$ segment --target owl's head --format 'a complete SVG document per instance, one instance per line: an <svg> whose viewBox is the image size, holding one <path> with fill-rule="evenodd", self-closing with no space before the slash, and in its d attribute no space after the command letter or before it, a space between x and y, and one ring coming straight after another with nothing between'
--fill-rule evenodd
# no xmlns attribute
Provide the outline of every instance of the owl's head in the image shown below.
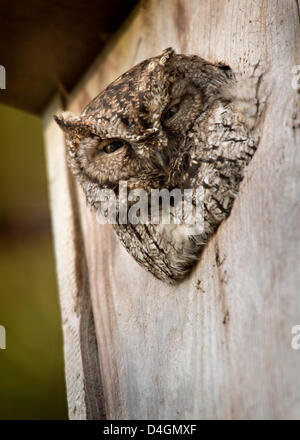
<svg viewBox="0 0 300 440"><path fill-rule="evenodd" d="M139 187L147 189L165 185L175 163L187 147L189 131L218 88L231 76L226 68L208 63L196 56L176 55L173 49L169 48L156 57L148 59L137 65L117 79L89 103L80 116L67 112L55 117L56 122L66 133L68 152L68 161L74 174L76 174L83 186L92 184L102 188L114 188L120 180L127 180L129 188Z"/></svg>

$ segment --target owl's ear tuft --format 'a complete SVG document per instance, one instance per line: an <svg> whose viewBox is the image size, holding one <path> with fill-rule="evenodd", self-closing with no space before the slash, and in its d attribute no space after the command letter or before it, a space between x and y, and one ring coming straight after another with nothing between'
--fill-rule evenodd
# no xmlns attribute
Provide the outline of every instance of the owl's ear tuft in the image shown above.
<svg viewBox="0 0 300 440"><path fill-rule="evenodd" d="M63 113L56 115L52 116L61 129L66 132L69 132L81 126L82 122L80 117L71 112L63 112Z"/></svg>
<svg viewBox="0 0 300 440"><path fill-rule="evenodd" d="M159 59L159 63L161 66L165 66L171 59L175 54L175 50L173 48L169 47L170 48L167 48L160 54Z"/></svg>

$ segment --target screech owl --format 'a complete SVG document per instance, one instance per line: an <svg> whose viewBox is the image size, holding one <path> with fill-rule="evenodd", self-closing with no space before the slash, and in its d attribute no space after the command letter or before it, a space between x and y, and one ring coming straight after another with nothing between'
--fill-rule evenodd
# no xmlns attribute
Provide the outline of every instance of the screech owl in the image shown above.
<svg viewBox="0 0 300 440"><path fill-rule="evenodd" d="M145 268L162 281L174 283L184 278L200 255L202 250L221 222L229 215L246 167L255 152L258 142L252 134L257 115L257 81L238 82L229 66L212 64L199 57L177 54L169 47L159 55L142 62L118 78L88 104L80 116L67 112L53 117L66 134L68 164L82 187L89 205L96 210L99 206L99 189L112 189L117 195L120 181L127 181L128 190L139 188L149 192L153 189L194 188L198 187L203 189L203 228L200 234L187 234L185 225L169 224L133 223L122 224L118 221L113 227L119 238L131 255Z"/></svg>

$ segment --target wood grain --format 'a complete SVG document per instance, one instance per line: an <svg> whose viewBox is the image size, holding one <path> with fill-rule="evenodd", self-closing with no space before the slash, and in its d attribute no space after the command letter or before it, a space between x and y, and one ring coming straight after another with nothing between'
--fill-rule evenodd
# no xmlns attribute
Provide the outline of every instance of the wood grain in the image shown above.
<svg viewBox="0 0 300 440"><path fill-rule="evenodd" d="M102 390L99 367L97 344L96 342L93 315L89 293L88 274L82 241L82 237L73 182L69 178L69 174L66 164L64 137L62 132L58 131L52 115L61 110L60 98L55 98L44 116L44 133L50 196L52 223L54 235L56 260L64 341L64 348L65 368L69 415L70 419L104 419L104 412Z"/></svg>
<svg viewBox="0 0 300 440"><path fill-rule="evenodd" d="M292 85L292 67L300 64L300 36L298 6L297 1L217 0L200 1L196 0L151 0L142 3L112 43L90 69L73 93L69 108L77 113L113 79L144 58L155 55L168 46L174 47L178 52L196 54L214 62L224 62L244 77L252 74L256 64L265 73L261 99L266 100L261 122L261 140L258 150L247 171L231 215L210 242L191 276L178 286L170 287L155 279L145 271L129 256L115 237L109 225L98 225L95 214L90 212L79 189L80 218L87 262L90 292L95 322L106 412L107 418L132 419L187 419L300 418L300 353L291 349L292 327L300 322L299 288L300 284L300 147L300 116L299 95ZM71 287L64 278L61 284L61 298ZM58 261L59 271L64 271L63 262Z"/></svg>

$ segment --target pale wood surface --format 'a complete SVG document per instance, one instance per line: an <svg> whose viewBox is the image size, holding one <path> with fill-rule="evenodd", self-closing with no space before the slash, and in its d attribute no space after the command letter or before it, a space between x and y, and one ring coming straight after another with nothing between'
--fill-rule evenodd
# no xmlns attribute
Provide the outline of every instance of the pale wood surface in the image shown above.
<svg viewBox="0 0 300 440"><path fill-rule="evenodd" d="M80 227L77 214L76 199L73 182L69 178L69 174L66 164L64 136L62 132L58 130L52 116L61 109L59 98L55 98L44 115L44 127L45 148L49 183L52 220L55 244L55 250L63 328L65 368L69 415L70 419L98 419L104 417L102 389L99 368L98 354L91 303L89 293L89 285Z"/></svg>
<svg viewBox="0 0 300 440"><path fill-rule="evenodd" d="M208 245L199 263L189 278L177 287L166 286L146 272L129 256L114 236L109 225L102 226L97 223L95 214L90 212L79 189L80 214L98 345L105 406L108 418L158 419L201 418L300 418L300 353L291 349L291 327L300 323L299 287L300 283L300 194L299 95L292 87L292 66L300 64L299 12L295 0L227 0L149 0L139 7L108 49L99 58L74 91L69 108L77 113L113 79L144 58L158 54L164 47L173 46L178 52L197 54L211 61L224 62L243 75L250 75L258 61L265 74L266 89L272 92L268 97L262 119L262 135L259 148L247 171L231 215ZM72 287L64 277L61 281L61 299ZM59 273L64 271L64 263L58 260Z"/></svg>

